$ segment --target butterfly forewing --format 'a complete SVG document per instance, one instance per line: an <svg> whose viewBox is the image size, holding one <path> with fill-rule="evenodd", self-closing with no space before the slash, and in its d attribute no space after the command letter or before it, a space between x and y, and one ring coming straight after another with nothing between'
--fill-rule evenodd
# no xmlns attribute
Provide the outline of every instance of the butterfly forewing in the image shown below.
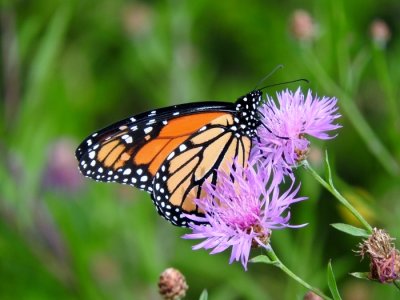
<svg viewBox="0 0 400 300"><path fill-rule="evenodd" d="M220 102L210 102L206 104L186 104L155 110L132 117L126 119L111 125L93 134L83 141L76 151L76 155L79 162L79 168L84 175L98 181L128 184L151 193L153 189L153 179L155 174L168 155L195 132L218 116L234 109L233 104ZM193 119L193 115L202 116L197 118L195 123Z"/></svg>

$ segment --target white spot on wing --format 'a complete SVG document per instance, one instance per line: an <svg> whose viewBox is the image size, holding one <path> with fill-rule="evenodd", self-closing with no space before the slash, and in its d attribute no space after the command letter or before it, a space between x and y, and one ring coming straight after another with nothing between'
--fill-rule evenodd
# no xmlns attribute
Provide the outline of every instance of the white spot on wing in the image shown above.
<svg viewBox="0 0 400 300"><path fill-rule="evenodd" d="M167 160L173 159L172 158L174 157L175 153L173 152L172 152L168 155Z"/></svg>
<svg viewBox="0 0 400 300"><path fill-rule="evenodd" d="M124 169L123 175L130 175L131 173L131 169L129 168L125 170Z"/></svg>
<svg viewBox="0 0 400 300"><path fill-rule="evenodd" d="M89 157L90 159L94 159L96 154L96 152L95 151L91 151L90 153L89 151Z"/></svg>
<svg viewBox="0 0 400 300"><path fill-rule="evenodd" d="M154 128L150 126L144 129L144 133L146 134L150 133L153 129Z"/></svg>

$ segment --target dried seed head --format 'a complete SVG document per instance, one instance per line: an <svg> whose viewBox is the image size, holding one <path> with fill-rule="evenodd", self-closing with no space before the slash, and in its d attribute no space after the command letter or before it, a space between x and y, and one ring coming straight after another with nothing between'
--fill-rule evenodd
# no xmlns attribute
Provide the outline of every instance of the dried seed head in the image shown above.
<svg viewBox="0 0 400 300"><path fill-rule="evenodd" d="M400 278L400 252L395 247L392 241L394 240L383 230L374 228L372 235L361 243L359 245L359 251L357 251L361 257L368 256L370 259L370 272L369 277L373 280L378 280L382 283L390 283Z"/></svg>
<svg viewBox="0 0 400 300"><path fill-rule="evenodd" d="M187 284L184 276L176 269L172 268L167 268L160 276L158 285L159 287L159 292L163 299L168 300L179 300L184 298L188 289L188 285Z"/></svg>

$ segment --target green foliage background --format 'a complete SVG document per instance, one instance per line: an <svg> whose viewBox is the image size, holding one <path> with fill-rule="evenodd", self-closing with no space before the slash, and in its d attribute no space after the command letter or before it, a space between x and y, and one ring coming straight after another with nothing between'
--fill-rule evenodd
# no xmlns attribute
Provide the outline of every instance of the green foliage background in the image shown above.
<svg viewBox="0 0 400 300"><path fill-rule="evenodd" d="M286 67L269 78L267 84L307 77L311 84L302 84L304 92L310 88L319 95L339 97L342 127L337 138L326 143L314 143L309 161L323 173L322 152L328 148L338 187L373 225L387 229L393 237L399 238L400 197L399 172L400 142L399 86L400 78L400 5L397 0L247 1L185 1L181 0L132 2L119 0L78 1L21 0L1 2L1 63L0 182L0 299L158 299L157 282L159 274L167 267L176 267L184 273L190 287L188 299L196 299L206 287L211 299L301 299L306 290L270 266L253 264L246 273L239 264L228 265L228 253L210 256L204 251L191 251L194 242L180 239L186 230L173 227L157 215L148 195L131 188L85 180L78 173L73 155L77 144L90 133L112 122L148 109L190 101L217 100L232 101L252 89L261 78L280 63ZM343 299L396 299L400 293L390 286L353 279L347 273L368 270L368 264L352 253L359 240L334 230L329 223L346 222L357 225L318 184L300 168L297 174L302 183L302 194L309 197L308 201L298 204L292 212L294 224L309 223L306 228L273 232L272 243L280 259L310 283L327 292L326 267L330 258ZM306 9L314 19L318 35L311 41L299 41L291 34L290 21L295 9ZM385 19L391 30L391 38L387 45L380 45L371 39L369 28L375 18ZM275 88L266 91L274 96ZM254 249L253 255L262 253Z"/></svg>

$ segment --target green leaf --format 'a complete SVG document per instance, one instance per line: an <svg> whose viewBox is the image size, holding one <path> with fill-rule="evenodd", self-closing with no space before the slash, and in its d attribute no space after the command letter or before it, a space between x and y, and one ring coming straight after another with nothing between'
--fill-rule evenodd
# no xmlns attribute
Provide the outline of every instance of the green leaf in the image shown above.
<svg viewBox="0 0 400 300"><path fill-rule="evenodd" d="M208 293L206 289L204 289L199 298L199 300L208 300Z"/></svg>
<svg viewBox="0 0 400 300"><path fill-rule="evenodd" d="M341 299L337 286L333 271L331 264L331 262L328 263L327 273L328 285L331 293L334 300L341 300Z"/></svg>
<svg viewBox="0 0 400 300"><path fill-rule="evenodd" d="M356 278L361 279L370 280L369 275L369 273L367 272L352 272L354 273L350 273L350 275Z"/></svg>
<svg viewBox="0 0 400 300"><path fill-rule="evenodd" d="M271 260L268 256L262 255L258 255L260 256L257 256L249 260L249 262L254 263L259 263L274 264L275 262Z"/></svg>
<svg viewBox="0 0 400 300"><path fill-rule="evenodd" d="M346 224L342 223L335 223L330 225L334 227L334 228L340 231L347 233L347 234L359 237L368 237L370 234L366 230Z"/></svg>

